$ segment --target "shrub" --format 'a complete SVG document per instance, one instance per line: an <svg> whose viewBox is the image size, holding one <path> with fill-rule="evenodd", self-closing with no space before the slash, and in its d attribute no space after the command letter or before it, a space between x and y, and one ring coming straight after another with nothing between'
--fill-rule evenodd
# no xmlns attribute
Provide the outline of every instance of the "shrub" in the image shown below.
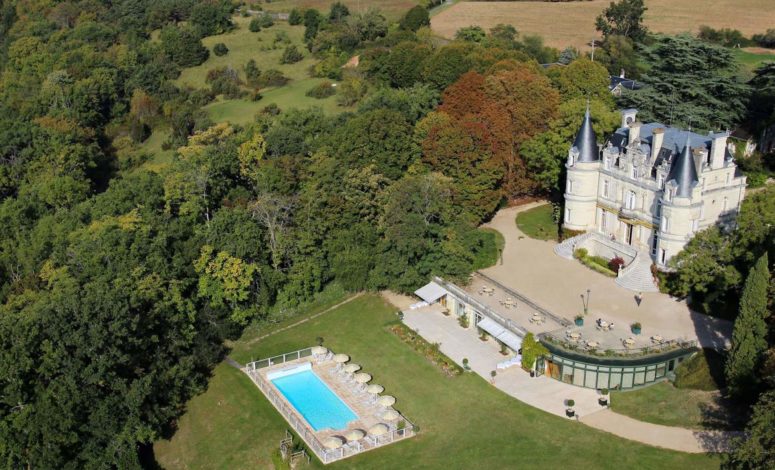
<svg viewBox="0 0 775 470"><path fill-rule="evenodd" d="M532 370L535 364L537 358L549 354L549 352L544 345L537 341L532 333L528 333L523 339L522 346L522 367L526 370Z"/></svg>
<svg viewBox="0 0 775 470"><path fill-rule="evenodd" d="M618 273L620 269L624 266L625 261L620 257L617 256L608 261L608 266L614 273Z"/></svg>
<svg viewBox="0 0 775 470"><path fill-rule="evenodd" d="M578 259L582 259L587 257L588 255L588 250L584 248L579 248L574 251L574 256Z"/></svg>
<svg viewBox="0 0 775 470"><path fill-rule="evenodd" d="M290 11L288 21L290 25L298 25L302 23L303 19L303 18L301 14L297 8L295 8Z"/></svg>
<svg viewBox="0 0 775 470"><path fill-rule="evenodd" d="M223 56L225 55L230 51L224 43L218 43L214 45L213 49L213 53L217 56Z"/></svg>
<svg viewBox="0 0 775 470"><path fill-rule="evenodd" d="M259 18L255 18L250 21L249 26L249 31L254 32L260 32L261 30L261 24Z"/></svg>
<svg viewBox="0 0 775 470"><path fill-rule="evenodd" d="M500 343L500 352L502 355L506 355L508 354L508 350L506 344L504 343Z"/></svg>
<svg viewBox="0 0 775 470"><path fill-rule="evenodd" d="M315 86L306 92L306 96L307 96L319 99L323 99L334 95L336 91L331 82L324 81Z"/></svg>
<svg viewBox="0 0 775 470"><path fill-rule="evenodd" d="M261 28L268 28L274 25L274 21L270 15L265 13L259 17L259 24Z"/></svg>
<svg viewBox="0 0 775 470"><path fill-rule="evenodd" d="M213 94L217 95L222 94L229 99L241 98L245 93L241 88L242 82L239 78L236 71L230 67L218 67L208 71L206 77L205 82L209 84Z"/></svg>
<svg viewBox="0 0 775 470"><path fill-rule="evenodd" d="M270 103L261 110L261 114L271 116L276 116L280 114L281 113L281 109L279 107L276 103Z"/></svg>
<svg viewBox="0 0 775 470"><path fill-rule="evenodd" d="M575 406L575 401L572 399L568 399L566 400L566 404L569 408L573 408L571 407Z"/></svg>
<svg viewBox="0 0 775 470"><path fill-rule="evenodd" d="M283 64L292 64L301 61L304 57L302 53L298 49L295 45L291 45L286 47L282 55L280 63Z"/></svg>
<svg viewBox="0 0 775 470"><path fill-rule="evenodd" d="M458 316L458 321L459 325L463 328L468 328L469 324L468 316L465 314Z"/></svg>
<svg viewBox="0 0 775 470"><path fill-rule="evenodd" d="M642 327L642 326L639 322L635 322L630 325L632 329L641 329Z"/></svg>
<svg viewBox="0 0 775 470"><path fill-rule="evenodd" d="M367 92L367 81L359 77L347 77L339 86L337 92L337 101L340 106L351 106L358 102Z"/></svg>
<svg viewBox="0 0 775 470"><path fill-rule="evenodd" d="M282 74L279 70L273 69L269 69L262 73L259 78L258 84L263 87L274 86L278 87L284 85L290 80Z"/></svg>

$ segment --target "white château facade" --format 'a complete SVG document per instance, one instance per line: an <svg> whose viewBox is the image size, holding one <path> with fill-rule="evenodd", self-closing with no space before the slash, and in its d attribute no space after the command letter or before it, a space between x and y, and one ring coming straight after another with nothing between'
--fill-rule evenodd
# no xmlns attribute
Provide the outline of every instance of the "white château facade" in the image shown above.
<svg viewBox="0 0 775 470"><path fill-rule="evenodd" d="M746 178L739 172L727 147L728 133L712 133L706 136L657 123L642 124L636 120L637 110L622 110L622 124L600 150L597 144L588 110L568 157L563 226L569 230L597 232L649 255L659 268L664 268L671 257L680 252L695 233L715 224L731 227L745 194Z"/></svg>

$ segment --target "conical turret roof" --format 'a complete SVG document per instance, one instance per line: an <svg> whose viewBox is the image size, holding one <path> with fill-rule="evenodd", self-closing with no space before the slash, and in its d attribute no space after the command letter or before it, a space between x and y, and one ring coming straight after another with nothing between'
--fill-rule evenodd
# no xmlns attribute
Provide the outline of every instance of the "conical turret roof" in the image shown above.
<svg viewBox="0 0 775 470"><path fill-rule="evenodd" d="M579 154L577 161L580 162L592 162L599 161L600 157L595 133L592 126L589 108L589 104L588 103L582 124L574 142L574 147L578 150Z"/></svg>
<svg viewBox="0 0 775 470"><path fill-rule="evenodd" d="M668 181L675 181L677 185L677 190L675 195L681 197L691 197L692 189L693 184L699 181L694 160L692 154L690 140L690 134L688 134L684 148L676 157L671 166L670 172L668 176Z"/></svg>

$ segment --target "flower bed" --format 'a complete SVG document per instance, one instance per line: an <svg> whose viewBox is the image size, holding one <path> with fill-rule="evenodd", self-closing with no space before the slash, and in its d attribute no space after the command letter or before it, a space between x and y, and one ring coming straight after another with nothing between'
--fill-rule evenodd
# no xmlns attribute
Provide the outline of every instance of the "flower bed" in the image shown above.
<svg viewBox="0 0 775 470"><path fill-rule="evenodd" d="M432 363L441 369L447 376L452 377L457 376L463 373L463 369L444 354L440 352L438 343L433 344L429 343L417 333L403 324L394 324L389 326L389 330L405 343L412 347L413 349L422 354Z"/></svg>

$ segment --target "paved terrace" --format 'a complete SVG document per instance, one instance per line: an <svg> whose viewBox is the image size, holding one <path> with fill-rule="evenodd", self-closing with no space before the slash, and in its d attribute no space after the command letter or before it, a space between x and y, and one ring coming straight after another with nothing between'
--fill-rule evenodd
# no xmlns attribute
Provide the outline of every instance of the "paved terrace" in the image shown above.
<svg viewBox="0 0 775 470"><path fill-rule="evenodd" d="M595 339L617 348L622 348L621 340L632 336L637 341L633 347L650 346L650 336L658 335L667 340L698 340L701 346L721 349L728 346L732 327L731 322L713 318L691 311L685 302L660 293L644 293L640 307L636 304L634 293L618 286L613 279L592 271L576 261L562 258L553 252L554 242L531 239L518 230L515 220L518 212L538 206L541 202L527 205L503 209L497 213L491 222L485 225L502 233L506 241L501 264L481 270L482 274L505 286L511 287L534 302L558 316L571 320L578 314L583 313L583 304L580 296L590 290L589 312L581 329L582 338ZM602 334L595 329L595 321L599 318L615 325L613 331ZM642 323L642 332L640 336L631 335L629 325L636 321Z"/></svg>
<svg viewBox="0 0 775 470"><path fill-rule="evenodd" d="M618 436L650 445L690 453L729 451L730 439L738 434L721 431L700 431L659 425L643 422L616 413L598 404L598 395L596 390L573 386L544 376L532 378L519 367L515 366L498 372L492 384L505 393L529 405L555 415L565 417L565 400L573 398L578 418L581 423ZM471 330L460 328L454 316L444 316L441 312L441 307L437 304L414 310L406 309L411 302L402 301L399 295L388 293L386 298L404 310L404 323L419 332L427 341L440 343L440 350L461 366L462 359L466 357L473 372L490 381L490 371L495 370L497 363L504 360L495 341L481 342Z"/></svg>

